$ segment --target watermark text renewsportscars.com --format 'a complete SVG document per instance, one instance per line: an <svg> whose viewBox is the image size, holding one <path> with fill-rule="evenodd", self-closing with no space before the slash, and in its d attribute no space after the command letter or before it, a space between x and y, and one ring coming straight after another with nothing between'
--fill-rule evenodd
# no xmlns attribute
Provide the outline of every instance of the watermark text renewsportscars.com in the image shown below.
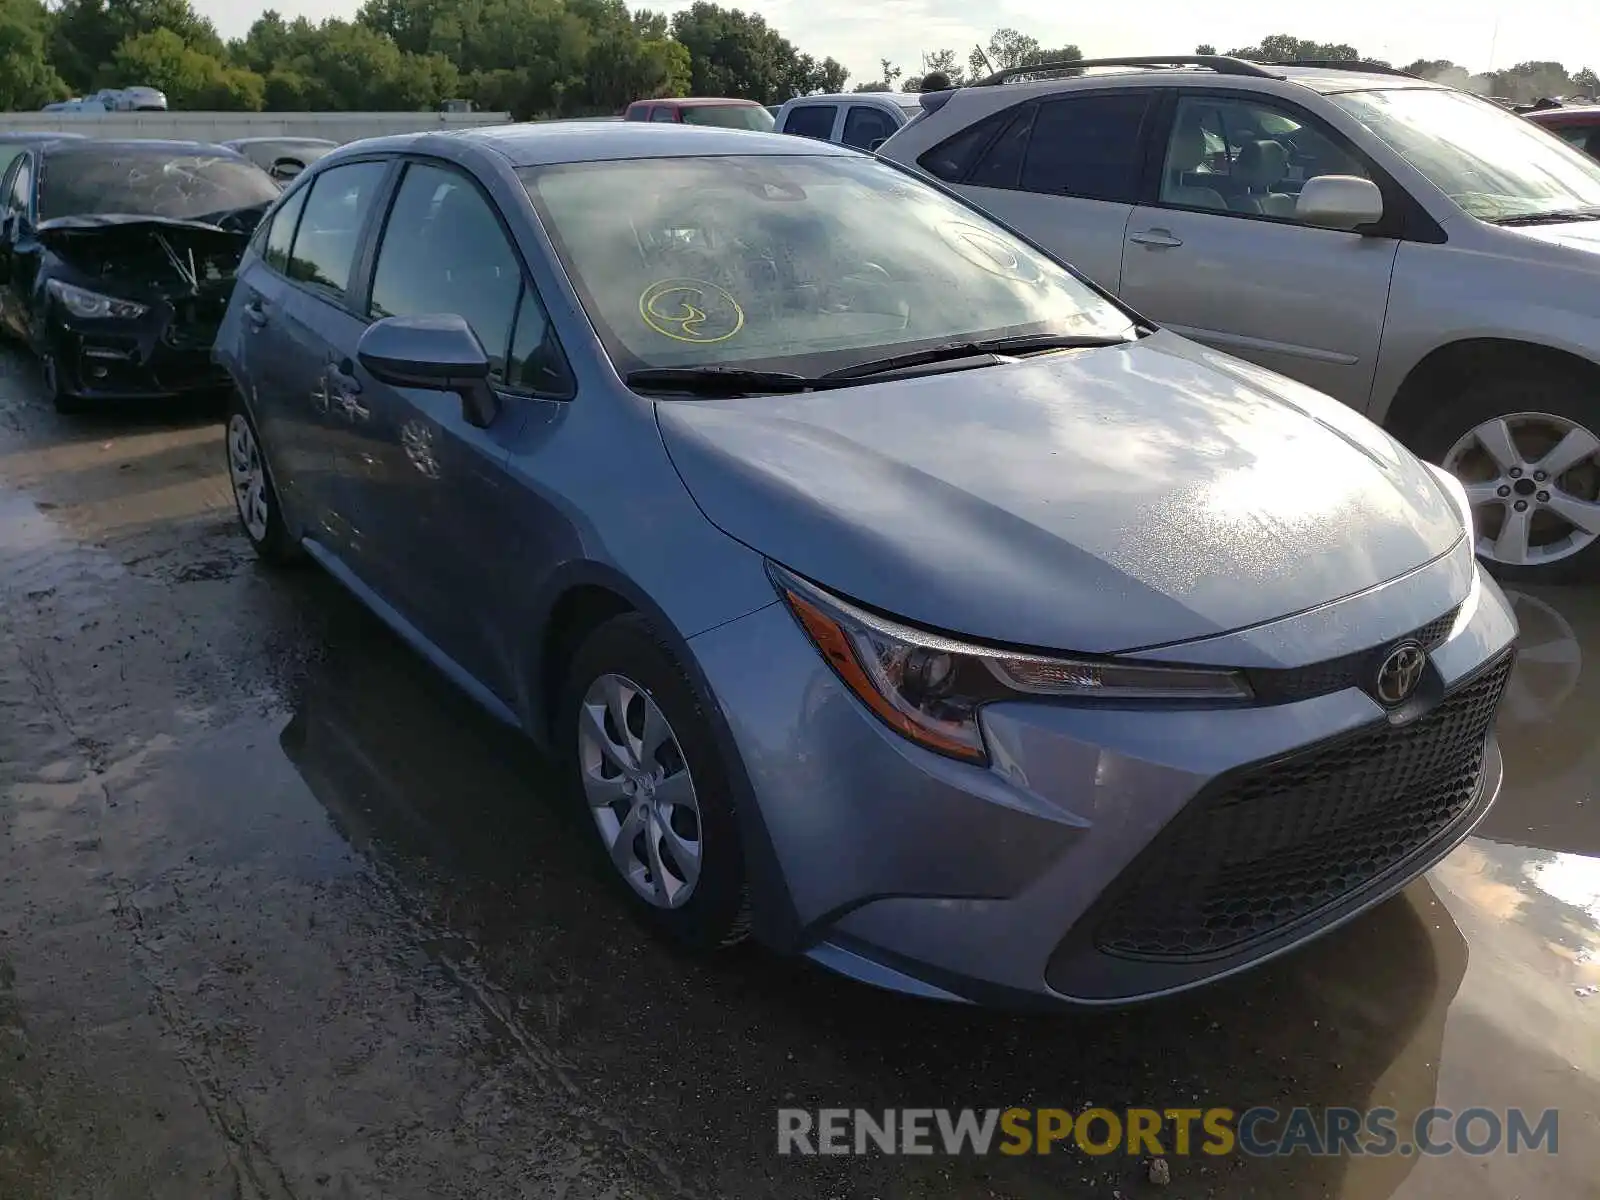
<svg viewBox="0 0 1600 1200"><path fill-rule="evenodd" d="M1354 1156L1558 1153L1559 1113L1555 1110L1432 1107L1405 1118L1393 1108L1187 1108L1069 1109L1015 1108L779 1109L777 1115L778 1152L782 1155L929 1155L962 1156L1047 1154L1074 1151L1089 1155L1172 1156Z"/></svg>

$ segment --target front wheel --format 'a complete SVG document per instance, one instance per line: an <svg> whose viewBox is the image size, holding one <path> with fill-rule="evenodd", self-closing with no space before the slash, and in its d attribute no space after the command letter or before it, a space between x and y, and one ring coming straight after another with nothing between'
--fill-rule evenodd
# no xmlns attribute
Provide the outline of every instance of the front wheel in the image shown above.
<svg viewBox="0 0 1600 1200"><path fill-rule="evenodd" d="M1470 385L1457 401L1440 411L1417 438L1417 451L1451 471L1463 484L1474 509L1478 555L1496 576L1510 582L1558 583L1600 580L1600 420L1600 397L1578 380L1552 374L1537 374L1522 378L1492 378Z"/></svg>
<svg viewBox="0 0 1600 1200"><path fill-rule="evenodd" d="M578 795L604 872L618 885L637 915L691 949L708 950L735 944L745 938L749 925L743 856L732 790L698 693L670 648L641 615L629 614L609 620L588 637L573 658L561 699L557 737Z"/></svg>

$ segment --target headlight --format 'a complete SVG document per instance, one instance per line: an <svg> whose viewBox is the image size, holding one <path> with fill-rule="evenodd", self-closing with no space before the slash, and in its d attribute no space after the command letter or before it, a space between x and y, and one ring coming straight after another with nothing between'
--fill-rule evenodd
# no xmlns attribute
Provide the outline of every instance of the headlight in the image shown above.
<svg viewBox="0 0 1600 1200"><path fill-rule="evenodd" d="M1457 506L1469 542L1476 542L1475 519L1472 505L1462 483L1452 474L1441 467L1431 463L1425 464Z"/></svg>
<svg viewBox="0 0 1600 1200"><path fill-rule="evenodd" d="M977 713L985 703L1025 697L1047 697L1116 703L1177 701L1240 702L1252 698L1248 685L1239 673L1215 668L1151 666L1116 660L1079 659L1026 654L964 643L905 625L861 609L772 563L768 566L775 584L801 625L843 682L887 725L926 748L968 762L988 762Z"/></svg>
<svg viewBox="0 0 1600 1200"><path fill-rule="evenodd" d="M53 279L47 286L50 293L73 316L85 319L107 318L120 319L136 319L148 311L146 305L105 295Z"/></svg>

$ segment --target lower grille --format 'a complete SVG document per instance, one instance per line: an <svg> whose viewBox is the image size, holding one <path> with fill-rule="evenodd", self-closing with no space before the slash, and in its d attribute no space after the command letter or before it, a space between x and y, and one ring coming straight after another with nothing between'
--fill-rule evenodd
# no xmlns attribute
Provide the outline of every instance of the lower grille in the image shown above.
<svg viewBox="0 0 1600 1200"><path fill-rule="evenodd" d="M1444 835L1471 806L1478 792L1487 738L1513 663L1510 654L1412 724L1396 728L1385 724L1327 745L1240 773L1194 801L1134 863L1094 935L1097 946L1106 953L1131 958L1172 960L1203 959L1233 953L1351 895Z"/></svg>

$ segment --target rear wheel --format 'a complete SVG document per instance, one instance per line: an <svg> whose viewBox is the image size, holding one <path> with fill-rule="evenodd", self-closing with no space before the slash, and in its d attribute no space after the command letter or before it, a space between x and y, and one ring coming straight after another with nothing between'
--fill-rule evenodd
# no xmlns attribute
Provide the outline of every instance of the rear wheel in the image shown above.
<svg viewBox="0 0 1600 1200"><path fill-rule="evenodd" d="M1473 384L1426 426L1417 440L1418 452L1448 469L1462 481L1474 508L1478 555L1497 576L1508 581L1554 583L1600 579L1600 396L1574 377L1544 373L1521 378L1493 377Z"/></svg>
<svg viewBox="0 0 1600 1200"><path fill-rule="evenodd" d="M241 528L260 558L276 566L299 561L303 552L290 533L283 518L282 507L254 424L242 400L235 393L230 403L226 436L226 453L229 476Z"/></svg>

